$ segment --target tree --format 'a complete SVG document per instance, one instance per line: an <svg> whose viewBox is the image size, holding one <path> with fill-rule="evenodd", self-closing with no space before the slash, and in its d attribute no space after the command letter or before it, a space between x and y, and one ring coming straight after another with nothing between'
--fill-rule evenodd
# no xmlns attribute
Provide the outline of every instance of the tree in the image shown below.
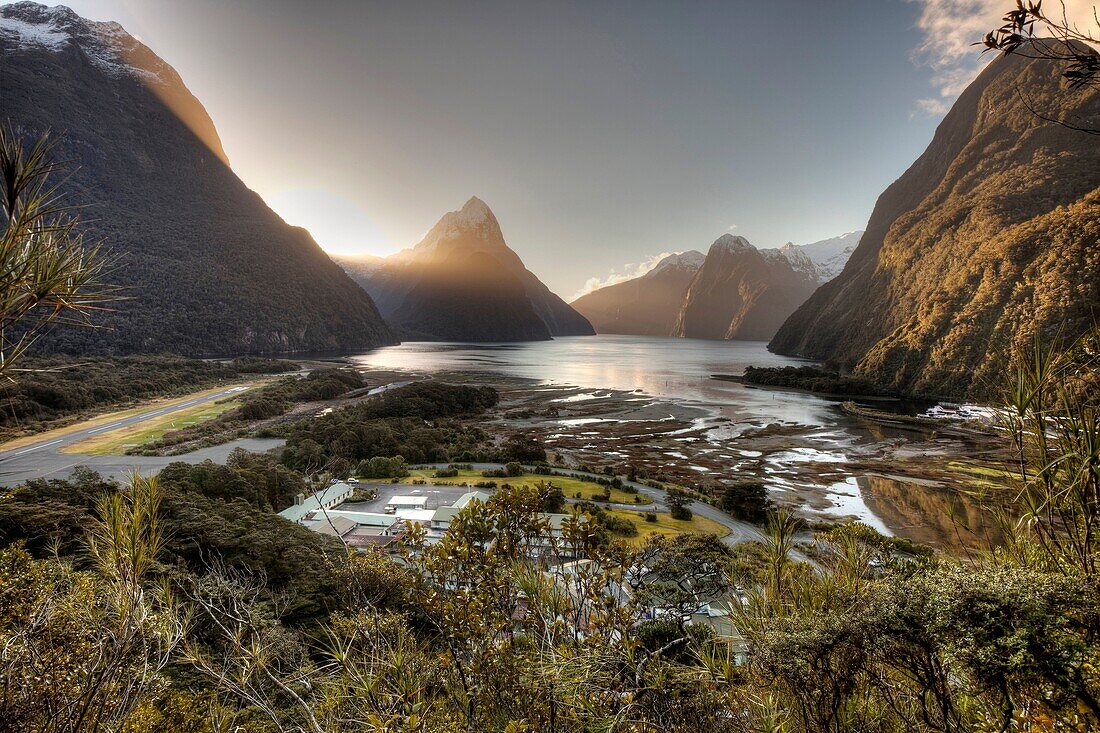
<svg viewBox="0 0 1100 733"><path fill-rule="evenodd" d="M681 520L688 520L692 519L693 515L692 511L688 508L692 500L688 494L681 489L674 487L669 487L666 492L666 503L669 507L671 518Z"/></svg>
<svg viewBox="0 0 1100 733"><path fill-rule="evenodd" d="M101 495L96 502L96 517L90 521L85 547L90 569L79 571L60 559L35 560L19 545L0 550L0 726L7 730L77 733L120 729L137 707L164 681L164 672L184 634L186 624L177 612L167 585L155 582L157 559L166 539L159 516L161 496L156 480L134 476L128 490Z"/></svg>
<svg viewBox="0 0 1100 733"><path fill-rule="evenodd" d="M986 34L982 43L987 49L1026 57L1052 60L1062 68L1062 77L1069 81L1069 89L1100 88L1100 53L1096 50L1100 43L1100 19L1093 8L1092 27L1083 27L1070 20L1064 1L1057 3L1053 11L1040 0L1017 0L1015 8L1004 15L1002 25ZM1047 117L1037 110L1031 110L1041 118L1087 134L1100 135L1100 127Z"/></svg>
<svg viewBox="0 0 1100 733"><path fill-rule="evenodd" d="M765 484L759 481L741 481L725 488L721 500L721 509L742 520L758 523L763 522L774 507Z"/></svg>
<svg viewBox="0 0 1100 733"><path fill-rule="evenodd" d="M0 126L0 207L3 229L0 233L0 374L5 374L43 332L56 323L91 324L90 318L111 296L111 289L102 283L108 261L99 244L85 245L75 214L61 203L60 185L51 181L52 176L62 167L50 159L55 146L45 134L28 144L13 128Z"/></svg>

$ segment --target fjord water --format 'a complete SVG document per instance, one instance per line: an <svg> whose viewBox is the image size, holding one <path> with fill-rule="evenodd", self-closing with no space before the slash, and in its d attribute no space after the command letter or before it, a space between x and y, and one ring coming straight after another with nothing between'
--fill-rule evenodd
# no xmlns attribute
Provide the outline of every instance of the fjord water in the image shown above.
<svg viewBox="0 0 1100 733"><path fill-rule="evenodd" d="M379 349L357 357L356 361L368 367L427 372L478 372L532 380L548 384L639 392L659 399L724 405L763 414L771 411L777 420L796 420L814 424L825 418L817 412L831 408L835 403L813 395L760 390L711 378L716 374L741 375L748 366L795 366L814 363L769 353L765 342L745 341L722 341L635 336L601 335L585 337L565 337L547 341L518 343L474 344L414 342Z"/></svg>
<svg viewBox="0 0 1100 733"><path fill-rule="evenodd" d="M941 519L928 514L941 512L944 502L961 501L953 489L900 480L888 472L888 463L870 479L868 472L851 464L882 457L884 448L927 438L927 431L870 424L840 410L840 400L801 392L764 389L712 378L716 374L740 375L749 366L797 366L813 363L769 353L764 342L722 341L632 336L601 335L592 337L562 337L551 341L488 344L413 342L378 349L353 358L364 367L428 374L480 374L586 390L614 390L652 398L655 403L679 405L702 417L690 418L693 428L705 429L704 448L691 443L678 444L674 453L660 448L670 460L689 460L692 449L713 455L725 450L731 455L725 475L735 475L752 461L755 475L763 477L775 495L799 503L821 502L814 505L826 516L854 516L884 532L947 545L954 541L949 531L928 532ZM752 447L750 436L775 430L787 435L762 452L739 450ZM556 425L565 426L574 421L562 419Z"/></svg>

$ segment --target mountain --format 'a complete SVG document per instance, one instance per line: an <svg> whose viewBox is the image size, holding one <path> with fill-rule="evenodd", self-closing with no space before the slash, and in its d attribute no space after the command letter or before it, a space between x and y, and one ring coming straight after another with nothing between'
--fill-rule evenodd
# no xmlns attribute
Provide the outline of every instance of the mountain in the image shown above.
<svg viewBox="0 0 1100 733"><path fill-rule="evenodd" d="M374 299L384 317L409 339L485 342L543 340L556 336L593 335L592 325L538 280L507 245L495 216L485 203L474 196L459 210L446 213L418 245L387 258L338 258L338 262Z"/></svg>
<svg viewBox="0 0 1100 733"><path fill-rule="evenodd" d="M863 230L859 230L816 242L800 245L788 242L777 249L791 264L793 268L804 273L821 284L837 276L843 269L863 234Z"/></svg>
<svg viewBox="0 0 1100 733"><path fill-rule="evenodd" d="M1072 338L1090 328L1100 312L1100 146L1094 137L1042 119L1030 110L1080 125L1100 126L1100 89L1070 90L1052 62L1015 53L994 60L963 93L940 124L930 145L909 169L880 196L858 246L840 275L824 285L786 321L769 346L775 352L832 361L876 382L914 393L987 396L995 392L1010 358L1038 338Z"/></svg>
<svg viewBox="0 0 1100 733"><path fill-rule="evenodd" d="M667 336L673 332L685 291L706 258L703 254L695 250L671 255L660 260L655 267L641 276L595 290L573 301L570 305L591 322L597 333Z"/></svg>
<svg viewBox="0 0 1100 733"><path fill-rule="evenodd" d="M102 329L61 328L39 343L45 348L76 352L175 352L192 356L271 352L358 350L396 342L370 298L319 248L307 231L287 225L233 173L209 115L170 66L117 24L88 21L67 8L22 2L0 8L0 100L4 122L31 136L52 129L58 142L54 157L70 163L71 175L63 185L66 203L80 206L88 239L103 239L117 262L110 281L122 287L124 297L99 319Z"/></svg>
<svg viewBox="0 0 1100 733"><path fill-rule="evenodd" d="M695 275L684 296L672 334L684 338L763 340L771 338L779 326L814 290L817 284L812 277L793 268L789 260L776 250L758 250L742 237L726 234L713 243L702 266Z"/></svg>

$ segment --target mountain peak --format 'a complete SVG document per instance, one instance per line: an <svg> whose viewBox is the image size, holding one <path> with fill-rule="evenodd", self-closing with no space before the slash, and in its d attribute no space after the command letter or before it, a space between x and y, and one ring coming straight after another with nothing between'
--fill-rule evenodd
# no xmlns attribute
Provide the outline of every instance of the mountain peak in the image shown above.
<svg viewBox="0 0 1100 733"><path fill-rule="evenodd" d="M492 212L486 203L476 196L471 196L462 207L460 213L470 216L479 216L485 218L492 216Z"/></svg>
<svg viewBox="0 0 1100 733"><path fill-rule="evenodd" d="M702 265L705 259L705 255L696 250L689 250L689 251L673 253L661 259L646 275L647 276L658 274L672 268L698 270Z"/></svg>
<svg viewBox="0 0 1100 733"><path fill-rule="evenodd" d="M755 247L744 237L727 233L718 238L711 246L711 251L722 250L734 252L749 250L755 250Z"/></svg>
<svg viewBox="0 0 1100 733"><path fill-rule="evenodd" d="M460 210L446 212L418 244L410 250L404 250L394 256L399 259L432 257L456 250L474 250L510 253L496 218L486 203L475 196L467 200Z"/></svg>
<svg viewBox="0 0 1100 733"><path fill-rule="evenodd" d="M118 23L87 20L65 5L49 7L35 2L24 1L0 7L0 36L22 47L37 48L58 52L74 44L82 49L90 62L102 70L112 74L130 73L147 81L170 83L178 79L168 66L147 49Z"/></svg>

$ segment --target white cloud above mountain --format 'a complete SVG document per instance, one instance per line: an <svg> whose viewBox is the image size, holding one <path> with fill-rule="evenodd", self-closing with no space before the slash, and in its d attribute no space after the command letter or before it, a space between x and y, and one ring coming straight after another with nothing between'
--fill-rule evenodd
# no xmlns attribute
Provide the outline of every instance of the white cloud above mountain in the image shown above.
<svg viewBox="0 0 1100 733"><path fill-rule="evenodd" d="M571 302L595 290L642 276L654 268L660 261L669 256L677 253L671 252L662 252L640 263L629 263L620 268L616 268L604 277L593 277L588 279L581 288L569 300Z"/></svg>
<svg viewBox="0 0 1100 733"><path fill-rule="evenodd" d="M912 54L916 62L929 67L933 71L932 83L935 88L935 96L916 100L918 111L932 115L944 115L958 96L994 56L993 52L983 54L980 44L986 33L1000 25L1004 15L1015 7L1013 0L911 0L922 6L917 25L921 39ZM1094 12L1097 6L1097 0L1064 0L1065 17L1079 28L1097 30ZM1061 3L1048 1L1044 6L1048 13L1060 15L1062 10Z"/></svg>

